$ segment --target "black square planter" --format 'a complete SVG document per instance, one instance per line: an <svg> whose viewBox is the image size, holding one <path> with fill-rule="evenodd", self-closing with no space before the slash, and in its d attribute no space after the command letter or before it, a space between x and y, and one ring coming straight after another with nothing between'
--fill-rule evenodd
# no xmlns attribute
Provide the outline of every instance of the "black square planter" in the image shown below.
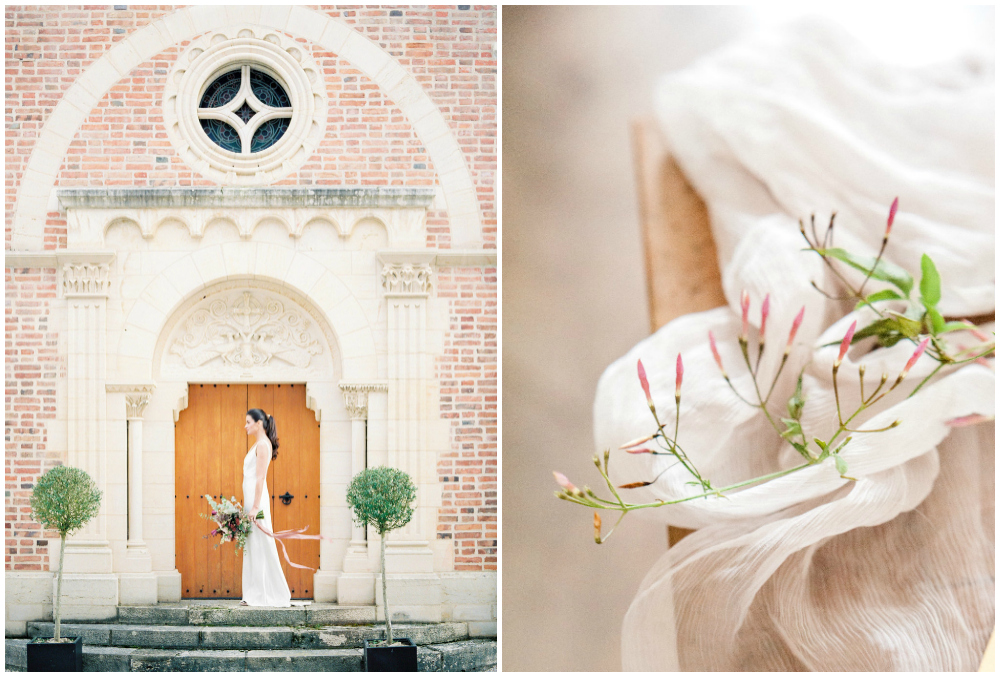
<svg viewBox="0 0 1000 677"><path fill-rule="evenodd" d="M44 641L48 638L35 638L26 645L27 661L27 672L77 672L82 671L83 645L81 637L75 637L73 642L51 643Z"/></svg>
<svg viewBox="0 0 1000 677"><path fill-rule="evenodd" d="M372 672L418 672L417 661L417 646L408 638L395 638L396 642L404 643L406 646L370 646L370 640L364 639L364 657L365 671Z"/></svg>

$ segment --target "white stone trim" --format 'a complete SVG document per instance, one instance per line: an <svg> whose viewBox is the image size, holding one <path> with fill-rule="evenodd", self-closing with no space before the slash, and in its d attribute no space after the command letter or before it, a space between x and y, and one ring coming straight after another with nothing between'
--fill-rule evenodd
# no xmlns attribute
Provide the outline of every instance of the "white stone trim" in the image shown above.
<svg viewBox="0 0 1000 677"><path fill-rule="evenodd" d="M66 91L40 132L19 184L10 245L17 250L42 249L45 221L58 170L45 164L47 155L64 157L72 140L96 103L123 75L169 46L231 24L226 8L203 5L182 8L127 36L91 65ZM410 122L436 168L447 166L448 160L460 146L440 112L414 77L375 43L342 22L316 11L300 7L268 7L252 8L232 6L246 13L246 20L259 12L259 25L312 39L318 45L333 52L372 79L400 109ZM457 248L481 248L483 239L479 206L474 182L463 155L463 168L437 176L448 208L452 244Z"/></svg>
<svg viewBox="0 0 1000 677"><path fill-rule="evenodd" d="M300 167L314 152L322 140L326 129L326 93L320 70L300 44L283 34L263 27L240 24L210 31L192 43L178 59L166 82L163 94L164 123L170 140L180 156L193 168L207 178L222 184L237 185L259 185L275 182ZM272 76L281 84L290 98L292 111L289 127L275 145L256 153L234 153L222 149L208 138L201 126L198 106L205 90L217 77L235 68L248 66ZM251 128L236 127L242 138ZM244 87L248 87L249 72L245 72ZM249 139L243 139L245 147L249 145ZM232 103L238 104L239 95Z"/></svg>
<svg viewBox="0 0 1000 677"><path fill-rule="evenodd" d="M301 237L306 226L312 223L326 223L342 237L349 237L357 224L367 220L375 220L385 228L390 246L414 247L426 242L426 209L421 206L395 207L303 207L285 206L280 208L251 207L179 208L69 208L67 212L68 243L71 248L92 248L103 247L107 230L118 223L128 223L135 226L145 239L153 239L161 225L172 222L182 224L193 239L200 239L209 225L220 221L232 224L244 240L251 239L256 228L263 223L276 220L283 224L290 237Z"/></svg>
<svg viewBox="0 0 1000 677"><path fill-rule="evenodd" d="M134 305L124 320L125 331L117 352L119 358L141 358L147 373L135 374L139 378L153 379L151 357L157 353L157 342L176 310L204 290L226 282L237 283L242 279L273 284L283 288L313 304L315 313L330 332L339 351L343 367L343 377L350 379L369 379L377 376L377 352L372 327L368 325L356 326L359 320L366 317L365 311L348 287L335 275L329 273L318 261L304 253L274 243L257 250L257 256L233 257L227 261L220 246L196 250L180 258L157 274L145 287L154 288L166 282L176 288L179 301L170 309L165 310L144 304L139 311ZM237 242L237 249L255 247L253 243ZM336 304L323 303L324 298L336 299ZM268 256L260 256L262 250L267 252ZM136 317L141 311L145 318Z"/></svg>

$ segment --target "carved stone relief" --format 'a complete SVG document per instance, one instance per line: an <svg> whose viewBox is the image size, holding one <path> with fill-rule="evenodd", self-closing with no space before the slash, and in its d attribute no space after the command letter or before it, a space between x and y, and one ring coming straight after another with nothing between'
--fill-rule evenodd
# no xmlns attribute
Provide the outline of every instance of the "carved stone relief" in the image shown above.
<svg viewBox="0 0 1000 677"><path fill-rule="evenodd" d="M213 363L227 370L236 369L252 374L277 362L303 369L309 367L313 357L324 352L320 332L305 312L286 299L262 290L237 290L217 294L196 305L175 329L167 345L169 354L177 357L186 368L192 369Z"/></svg>

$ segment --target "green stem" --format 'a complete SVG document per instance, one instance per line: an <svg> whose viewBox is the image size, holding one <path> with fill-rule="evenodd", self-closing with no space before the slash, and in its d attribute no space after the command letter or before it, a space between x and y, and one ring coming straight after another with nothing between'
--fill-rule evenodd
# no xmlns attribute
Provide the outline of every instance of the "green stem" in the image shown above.
<svg viewBox="0 0 1000 677"><path fill-rule="evenodd" d="M837 381L838 365L835 364L833 368L833 386L835 394L835 399L837 410L839 424L843 427L844 423L841 413L841 409L839 399L839 394Z"/></svg>
<svg viewBox="0 0 1000 677"><path fill-rule="evenodd" d="M768 403L776 384L779 377L787 361L788 357L787 351L783 356L781 362L766 396L761 404L765 405Z"/></svg>
<svg viewBox="0 0 1000 677"><path fill-rule="evenodd" d="M601 542L602 544L607 541L618 526L620 525L628 511L622 511L622 512L619 518L615 524L605 535L601 537Z"/></svg>
<svg viewBox="0 0 1000 677"><path fill-rule="evenodd" d="M937 374L937 372L945 366L945 363L941 362L927 377L923 379L913 391L907 397L907 398L911 397L919 391L931 378Z"/></svg>
<svg viewBox="0 0 1000 677"><path fill-rule="evenodd" d="M635 510L676 504L711 496L721 496L722 493L761 482L775 479L812 466L815 463L808 463L734 484L708 492L669 501L659 500L653 503L639 504L623 504L619 507L612 504L606 505L601 505L586 499L562 493L560 497L568 501L596 509L617 510L626 513Z"/></svg>

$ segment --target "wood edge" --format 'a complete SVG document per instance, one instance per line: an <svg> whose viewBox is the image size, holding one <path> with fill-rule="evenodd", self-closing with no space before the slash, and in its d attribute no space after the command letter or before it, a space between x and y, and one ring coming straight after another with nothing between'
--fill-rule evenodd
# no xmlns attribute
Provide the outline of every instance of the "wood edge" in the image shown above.
<svg viewBox="0 0 1000 677"><path fill-rule="evenodd" d="M631 137L642 237L650 331L656 331L655 292L654 284L651 227L652 216L649 205L652 204L653 192L651 184L656 174L649 166L651 153L648 149L651 144L663 149L662 137L648 132L652 122L647 118L633 119L630 125Z"/></svg>

